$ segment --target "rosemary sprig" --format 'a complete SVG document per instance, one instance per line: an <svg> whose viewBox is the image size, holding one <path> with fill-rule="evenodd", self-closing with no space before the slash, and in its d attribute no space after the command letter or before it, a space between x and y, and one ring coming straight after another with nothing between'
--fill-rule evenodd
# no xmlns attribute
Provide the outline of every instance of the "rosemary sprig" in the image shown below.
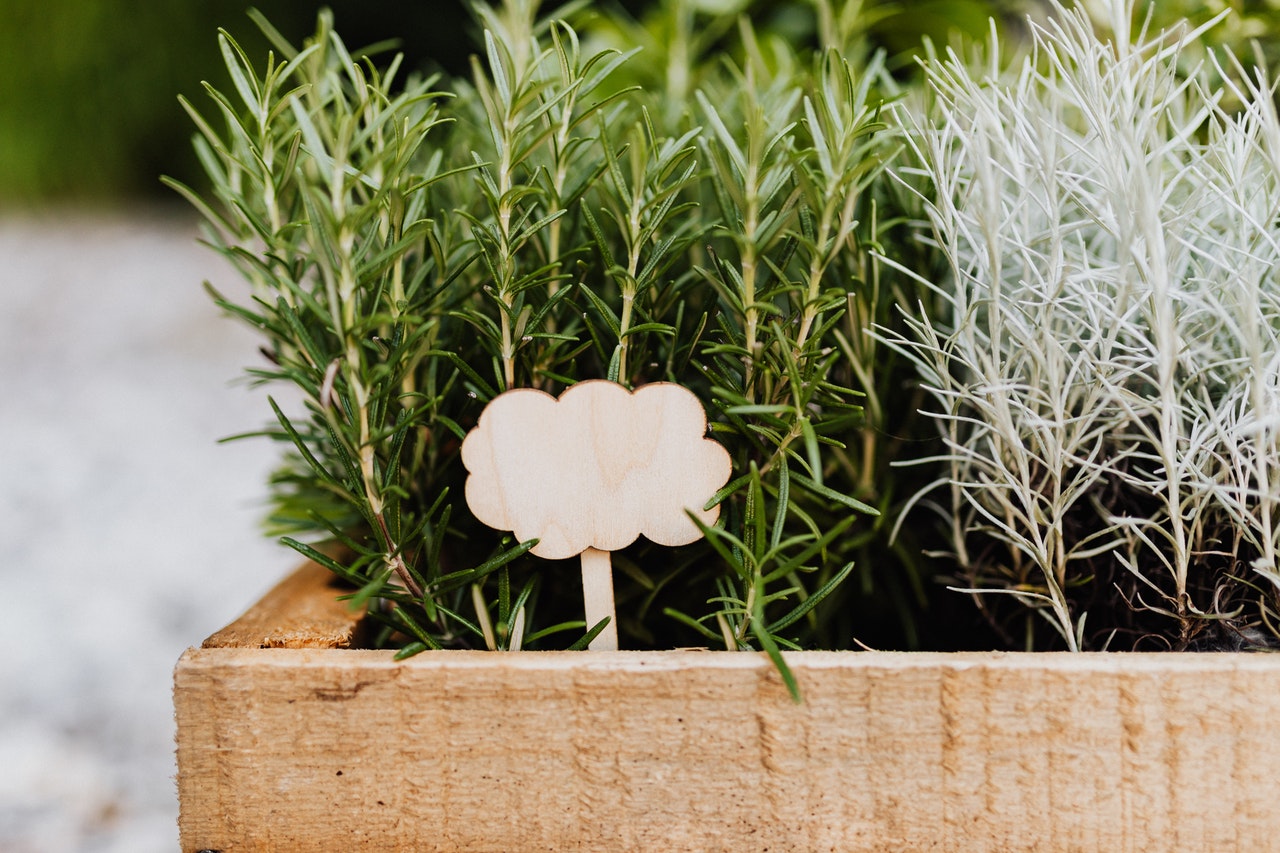
<svg viewBox="0 0 1280 853"><path fill-rule="evenodd" d="M739 475L719 496L722 522L701 543L673 553L641 541L618 555L620 620L624 638L637 645L683 645L700 636L731 648L764 648L786 669L778 649L852 643L824 627L824 611L868 541L870 477L843 452L868 426L858 398L879 380L872 356L850 367L848 305L884 310L866 275L877 234L871 184L893 152L878 118L884 67L843 42L808 52L770 41L722 16L702 30L737 36L741 62L724 62L685 43L663 56L667 84L696 92L696 111L674 110L660 92L626 85L630 66L648 61L630 50L588 50L567 8L545 19L530 0L474 7L487 33L469 79L421 79L347 49L324 14L307 45L295 49L259 19L284 62L269 56L261 72L225 32L221 38L234 92L230 97L210 87L216 121L186 103L213 188L208 199L175 184L207 217L207 237L256 287L252 302L220 305L264 334L271 362L251 371L260 382L291 384L303 393L303 412L277 412L270 434L290 450L274 483L277 519L295 548L314 558L318 540L341 542L347 555L324 560L352 583L405 653L454 646L524 648L582 644L583 625L565 574L472 519L464 503L458 445L486 401L507 387L536 386L555 392L581 379L609 377L632 386L663 379L682 383L701 395ZM822 3L842 40L851 38L850 15ZM702 20L697 4L672 1L676 21Z"/></svg>

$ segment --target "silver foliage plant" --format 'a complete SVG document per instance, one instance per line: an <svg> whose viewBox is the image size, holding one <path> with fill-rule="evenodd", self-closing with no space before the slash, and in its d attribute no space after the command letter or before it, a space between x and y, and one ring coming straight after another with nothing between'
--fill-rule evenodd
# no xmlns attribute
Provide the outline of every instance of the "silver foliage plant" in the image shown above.
<svg viewBox="0 0 1280 853"><path fill-rule="evenodd" d="M878 333L913 363L932 400L929 410L943 443L938 478L913 501L944 517L961 585L1015 643L1044 646L1043 617L1066 648L1236 648L1274 643L1280 530L1280 125L1267 75L1227 58L1187 70L1185 55L1217 22L1160 33L1131 25L1132 3L1114 2L1105 40L1085 14L1055 4L1049 21L1032 25L1029 48L1017 61L1002 65L995 35L984 60L946 50L923 61L930 95L896 107L913 155L898 174L919 189L930 236L949 270L944 280L925 282L926 300L908 310L900 328Z"/></svg>

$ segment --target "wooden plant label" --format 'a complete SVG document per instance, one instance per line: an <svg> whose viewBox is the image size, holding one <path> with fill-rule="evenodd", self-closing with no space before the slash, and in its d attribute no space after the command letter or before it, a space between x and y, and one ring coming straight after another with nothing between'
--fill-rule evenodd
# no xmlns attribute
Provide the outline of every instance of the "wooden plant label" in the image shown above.
<svg viewBox="0 0 1280 853"><path fill-rule="evenodd" d="M707 421L700 402L692 392L674 383L652 383L632 392L613 382L593 380L576 384L556 398L536 389L514 389L491 400L462 446L462 461L469 473L465 489L466 501L477 518L492 528L512 531L518 540L539 539L531 553L550 560L581 556L588 628L609 616L609 626L591 642L591 649L617 649L609 552L629 545L641 535L660 545L675 546L693 542L702 535L687 513L710 525L718 518L718 506L704 511L703 506L730 477L730 456L720 444L706 437Z"/></svg>

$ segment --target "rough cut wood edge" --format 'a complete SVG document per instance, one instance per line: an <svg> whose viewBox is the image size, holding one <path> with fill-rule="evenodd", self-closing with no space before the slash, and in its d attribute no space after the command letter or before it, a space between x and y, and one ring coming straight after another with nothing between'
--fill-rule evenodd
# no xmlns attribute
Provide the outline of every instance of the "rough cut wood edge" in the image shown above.
<svg viewBox="0 0 1280 853"><path fill-rule="evenodd" d="M210 648L187 651L175 671L181 838L183 851L422 850L1109 850L1273 850L1280 821L1280 656L1238 654L1020 654L802 653L788 655L806 701L794 705L768 659L756 654L715 652L427 653L397 664L388 651Z"/></svg>
<svg viewBox="0 0 1280 853"><path fill-rule="evenodd" d="M203 648L314 648L347 649L355 643L363 617L363 613L351 611L345 602L337 600L345 590L336 583L332 573L315 563L308 562L290 574L239 618L204 641Z"/></svg>

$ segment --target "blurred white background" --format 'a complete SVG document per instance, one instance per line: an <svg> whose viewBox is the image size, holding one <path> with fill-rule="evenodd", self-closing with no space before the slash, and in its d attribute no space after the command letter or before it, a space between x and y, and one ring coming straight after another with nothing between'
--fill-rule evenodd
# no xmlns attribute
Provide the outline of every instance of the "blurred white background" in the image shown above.
<svg viewBox="0 0 1280 853"><path fill-rule="evenodd" d="M197 244L194 218L184 210L163 208L132 213L0 215L0 851L11 853L74 851L169 851L177 849L171 671L181 652L232 619L295 563L290 553L261 534L266 478L277 452L264 438L218 445L218 438L259 427L270 418L264 392L237 380L258 355L252 332L221 315L200 286L206 278L230 294L242 287L215 252Z"/></svg>

